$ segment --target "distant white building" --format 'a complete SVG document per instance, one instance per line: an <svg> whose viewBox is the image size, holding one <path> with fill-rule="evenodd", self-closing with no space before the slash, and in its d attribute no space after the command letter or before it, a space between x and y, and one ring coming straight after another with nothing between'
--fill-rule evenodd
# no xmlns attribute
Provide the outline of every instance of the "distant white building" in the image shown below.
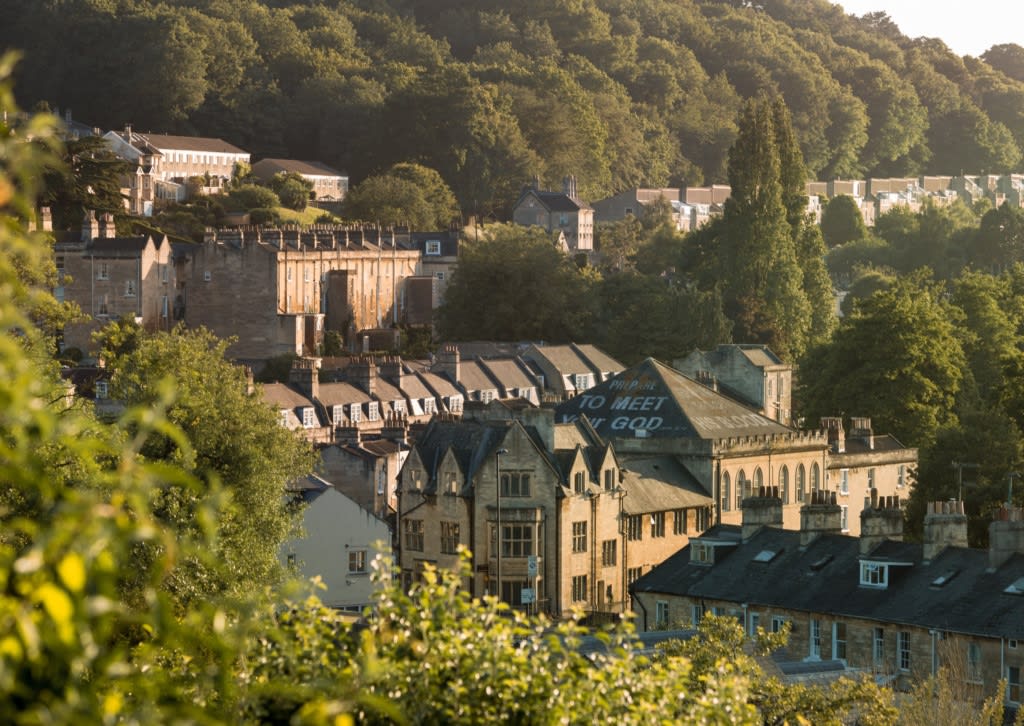
<svg viewBox="0 0 1024 726"><path fill-rule="evenodd" d="M301 497L305 503L302 523L304 537L286 542L282 547L280 556L283 563L305 580L319 575L327 588L318 594L324 605L341 610L360 611L371 604L374 586L371 580L371 563L380 551L390 561L392 534L388 524L338 490L329 482L315 475L311 475L291 484L290 493Z"/></svg>

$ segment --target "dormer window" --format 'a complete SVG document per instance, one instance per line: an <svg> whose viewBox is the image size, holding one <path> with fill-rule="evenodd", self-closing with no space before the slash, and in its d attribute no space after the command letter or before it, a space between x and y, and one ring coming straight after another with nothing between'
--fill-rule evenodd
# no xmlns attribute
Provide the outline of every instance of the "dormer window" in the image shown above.
<svg viewBox="0 0 1024 726"><path fill-rule="evenodd" d="M289 426L289 412L283 409L279 411L279 422L283 427L288 428Z"/></svg>
<svg viewBox="0 0 1024 726"><path fill-rule="evenodd" d="M707 543L701 542L691 542L691 562L701 564L713 564L713 547Z"/></svg>
<svg viewBox="0 0 1024 726"><path fill-rule="evenodd" d="M375 421L379 420L379 404L376 402L369 402L368 405L368 421Z"/></svg>
<svg viewBox="0 0 1024 726"><path fill-rule="evenodd" d="M424 400L424 412L429 415L432 415L436 413L436 401L431 397L429 397Z"/></svg>
<svg viewBox="0 0 1024 726"><path fill-rule="evenodd" d="M441 244L440 240L427 240L425 246L425 255L437 256L441 254Z"/></svg>
<svg viewBox="0 0 1024 726"><path fill-rule="evenodd" d="M395 414L407 414L406 402L403 400L393 401L393 410Z"/></svg>
<svg viewBox="0 0 1024 726"><path fill-rule="evenodd" d="M334 405L332 409L332 415L333 423L337 426L341 424L343 417L343 405Z"/></svg>
<svg viewBox="0 0 1024 726"><path fill-rule="evenodd" d="M888 581L888 565L880 563L862 562L860 569L860 586L879 588L882 589L887 587Z"/></svg>
<svg viewBox="0 0 1024 726"><path fill-rule="evenodd" d="M494 396L493 390L484 390L480 392L480 398L481 402L485 403L489 403L493 400Z"/></svg>
<svg viewBox="0 0 1024 726"><path fill-rule="evenodd" d="M577 390L581 391L589 389L593 385L592 380L592 374L575 374L575 379L574 383Z"/></svg>
<svg viewBox="0 0 1024 726"><path fill-rule="evenodd" d="M306 428L313 428L315 425L315 413L313 407L304 407L302 410L302 414L303 426Z"/></svg>
<svg viewBox="0 0 1024 726"><path fill-rule="evenodd" d="M450 396L448 403L449 411L452 413L461 413L463 409L463 399L461 395Z"/></svg>
<svg viewBox="0 0 1024 726"><path fill-rule="evenodd" d="M361 413L361 409L359 404L351 404L349 411L349 418L352 423L356 423L360 422L362 418Z"/></svg>

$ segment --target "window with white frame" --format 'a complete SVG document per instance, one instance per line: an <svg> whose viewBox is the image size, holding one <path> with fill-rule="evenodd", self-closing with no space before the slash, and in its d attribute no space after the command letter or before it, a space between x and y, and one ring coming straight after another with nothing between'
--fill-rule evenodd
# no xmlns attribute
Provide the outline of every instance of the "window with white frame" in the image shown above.
<svg viewBox="0 0 1024 726"><path fill-rule="evenodd" d="M406 402L403 400L397 400L392 403L393 412L397 415L402 414L406 414L407 412Z"/></svg>
<svg viewBox="0 0 1024 726"><path fill-rule="evenodd" d="M862 562L860 568L860 585L870 587L887 588L887 580L888 566L884 564L868 562Z"/></svg>
<svg viewBox="0 0 1024 726"><path fill-rule="evenodd" d="M449 398L448 403L448 407L450 412L455 413L461 413L463 408L463 399L461 395L454 395Z"/></svg>
<svg viewBox="0 0 1024 726"><path fill-rule="evenodd" d="M313 407L306 407L302 408L303 424L304 428L312 428L316 425L315 413Z"/></svg>
<svg viewBox="0 0 1024 726"><path fill-rule="evenodd" d="M751 637L756 637L758 628L760 627L760 614L756 612L750 612L748 615L748 635Z"/></svg>
<svg viewBox="0 0 1024 726"><path fill-rule="evenodd" d="M349 574L365 574L367 571L367 550L349 550L349 563L348 570Z"/></svg>
<svg viewBox="0 0 1024 726"><path fill-rule="evenodd" d="M813 659L820 659L821 653L821 624L819 619L811 619L809 622L809 657Z"/></svg>
<svg viewBox="0 0 1024 726"><path fill-rule="evenodd" d="M876 487L876 483L875 468L872 467L867 469L867 481L869 490Z"/></svg>
<svg viewBox="0 0 1024 726"><path fill-rule="evenodd" d="M424 399L424 410L425 414L430 415L437 413L436 402L433 397L429 397Z"/></svg>
<svg viewBox="0 0 1024 726"><path fill-rule="evenodd" d="M897 665L900 671L909 671L911 663L910 656L910 643L909 632L900 630L897 634Z"/></svg>
<svg viewBox="0 0 1024 726"><path fill-rule="evenodd" d="M691 542L691 562L706 564L713 561L713 549L710 544L703 542Z"/></svg>
<svg viewBox="0 0 1024 726"><path fill-rule="evenodd" d="M494 398L494 390L481 390L480 393L480 398L481 402L486 403L490 403Z"/></svg>
<svg viewBox="0 0 1024 726"><path fill-rule="evenodd" d="M843 467L840 471L839 493L842 495L849 495L849 469Z"/></svg>
<svg viewBox="0 0 1024 726"><path fill-rule="evenodd" d="M162 263L160 266L160 274L161 282L165 284L168 283L169 277L169 265L166 263Z"/></svg>
<svg viewBox="0 0 1024 726"><path fill-rule="evenodd" d="M279 411L279 422L283 427L288 428L289 426L289 412L283 409Z"/></svg>
<svg viewBox="0 0 1024 726"><path fill-rule="evenodd" d="M835 660L845 660L847 656L847 632L846 623L842 622L834 622L832 636L832 658Z"/></svg>
<svg viewBox="0 0 1024 726"><path fill-rule="evenodd" d="M593 385L592 380L592 374L575 374L575 379L574 384L576 389L579 391L587 390Z"/></svg>
<svg viewBox="0 0 1024 726"><path fill-rule="evenodd" d="M901 464L898 468L897 486L902 488L905 484L906 466Z"/></svg>
<svg viewBox="0 0 1024 726"><path fill-rule="evenodd" d="M349 408L349 420L353 423L359 423L362 419L362 415L361 406L358 404L351 404Z"/></svg>
<svg viewBox="0 0 1024 726"><path fill-rule="evenodd" d="M437 256L441 254L441 244L440 240L427 240L425 246L425 255Z"/></svg>
<svg viewBox="0 0 1024 726"><path fill-rule="evenodd" d="M660 601L656 601L656 611L655 615L656 627L661 628L667 628L669 620L669 603L666 601Z"/></svg>
<svg viewBox="0 0 1024 726"><path fill-rule="evenodd" d="M379 406L378 402L372 401L367 403L367 417L368 421L375 421L379 420Z"/></svg>
<svg viewBox="0 0 1024 726"><path fill-rule="evenodd" d="M849 512L849 505L841 505L841 532L848 532L849 530L848 518Z"/></svg>
<svg viewBox="0 0 1024 726"><path fill-rule="evenodd" d="M332 406L332 421L335 426L340 426L342 423L344 413L343 410L343 406L337 404Z"/></svg>
<svg viewBox="0 0 1024 726"><path fill-rule="evenodd" d="M693 627L699 626L702 620L703 610L701 606L697 605L691 605L691 623Z"/></svg>
<svg viewBox="0 0 1024 726"><path fill-rule="evenodd" d="M95 397L98 399L106 399L108 396L108 381L95 381Z"/></svg>
<svg viewBox="0 0 1024 726"><path fill-rule="evenodd" d="M572 523L572 553L583 553L587 551L587 522L582 521Z"/></svg>

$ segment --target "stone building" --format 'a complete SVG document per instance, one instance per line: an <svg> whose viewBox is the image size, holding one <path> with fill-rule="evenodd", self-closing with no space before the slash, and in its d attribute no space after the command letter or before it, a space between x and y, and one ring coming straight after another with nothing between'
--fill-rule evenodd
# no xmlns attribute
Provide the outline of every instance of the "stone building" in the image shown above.
<svg viewBox="0 0 1024 726"><path fill-rule="evenodd" d="M109 322L127 316L132 317L148 330L168 330L174 325L173 306L177 277L173 264L171 243L163 236L117 236L112 215L104 214L97 220L93 212L86 212L80 239L58 242L55 246L55 255L63 299L77 304L90 320L69 325L64 332L64 345L88 351L92 346L91 333Z"/></svg>
<svg viewBox="0 0 1024 726"><path fill-rule="evenodd" d="M684 358L673 362L673 367L685 374L702 382L748 406L757 410L763 415L788 426L792 424L793 365L782 362L767 346L754 344L722 344L712 351L695 350Z"/></svg>
<svg viewBox="0 0 1024 726"><path fill-rule="evenodd" d="M783 504L785 527L798 528L801 507L816 491L835 491L842 481L842 470L847 469L847 493L842 495L847 531L858 534L861 492L855 488L871 477L879 496L908 495L909 469L916 461L916 449L905 449L891 437L859 436L850 443L849 455L836 450L835 465L828 431L800 431L784 425L724 395L707 381L698 381L650 358L557 406L559 421L570 421L585 415L601 435L613 442L620 456L665 455L674 457L716 502L715 522L740 524L743 500L764 486L778 488ZM866 449L865 440L877 443L877 450ZM836 479L828 478L833 468Z"/></svg>
<svg viewBox="0 0 1024 726"><path fill-rule="evenodd" d="M562 192L547 191L539 189L539 181L535 180L533 185L524 188L513 209L512 221L516 224L524 226L538 226L550 233L561 233L564 237L569 252L592 252L593 246L594 209L578 198L575 176L569 176L564 179Z"/></svg>
<svg viewBox="0 0 1024 726"><path fill-rule="evenodd" d="M832 493L825 493L803 506L801 531L781 529L781 502L777 496L761 496L745 501L743 526L715 526L634 584L631 591L640 631L697 622L708 612L736 617L748 631L790 629L788 646L782 657L809 663L830 661L839 669L873 674L877 680L903 687L948 665L965 684L966 695L979 700L994 693L1001 679L1007 679L1006 703L1021 704L1021 674L1024 664L1024 510L1003 508L990 526L989 551L966 548L967 522L961 502L930 503L922 543L902 542L903 515L895 498L869 500L862 514L861 537L840 534L840 512Z"/></svg>
<svg viewBox="0 0 1024 726"><path fill-rule="evenodd" d="M403 322L412 314L405 295L410 282L421 274L420 252L400 245L392 232L327 226L306 228L209 230L203 243L192 247L179 263L180 303L185 322L190 327L203 325L222 337L238 338L228 352L238 359L263 359L284 353L311 355L317 353L326 330L338 331L352 348L358 350L359 331L388 327Z"/></svg>
<svg viewBox="0 0 1024 726"><path fill-rule="evenodd" d="M413 446L399 475L399 560L405 582L411 584L426 563L449 568L457 567L459 544L472 552L472 574L466 585L475 595L498 594L513 607L563 616L578 608L597 620L624 611L627 585L693 535L710 525L711 499L670 462L647 460L626 466L620 462L614 450L584 421L555 425L552 411L525 405L513 408L496 402L460 420L436 419Z"/></svg>
<svg viewBox="0 0 1024 726"><path fill-rule="evenodd" d="M286 159L267 158L253 164L251 170L253 175L265 183L270 182L278 173L295 173L313 185L313 199L320 201L342 201L347 193L349 186L348 176L326 165L316 161L305 161Z"/></svg>

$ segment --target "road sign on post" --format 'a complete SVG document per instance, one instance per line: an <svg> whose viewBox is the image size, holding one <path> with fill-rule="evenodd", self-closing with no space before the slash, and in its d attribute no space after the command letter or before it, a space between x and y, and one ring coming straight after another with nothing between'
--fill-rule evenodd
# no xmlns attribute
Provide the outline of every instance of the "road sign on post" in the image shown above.
<svg viewBox="0 0 1024 726"><path fill-rule="evenodd" d="M538 559L536 555L530 555L527 559L527 576L530 578L536 578L538 574Z"/></svg>
<svg viewBox="0 0 1024 726"><path fill-rule="evenodd" d="M534 603L535 600L534 591L532 588L522 588L521 593L521 604L526 605Z"/></svg>

